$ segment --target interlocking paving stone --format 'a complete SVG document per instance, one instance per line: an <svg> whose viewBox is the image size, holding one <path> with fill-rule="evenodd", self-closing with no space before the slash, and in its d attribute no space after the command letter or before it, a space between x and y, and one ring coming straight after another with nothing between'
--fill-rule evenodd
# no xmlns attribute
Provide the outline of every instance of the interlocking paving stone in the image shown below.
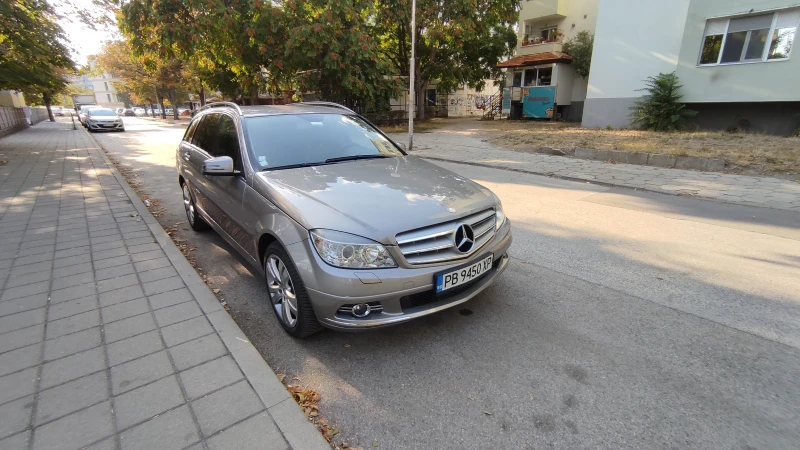
<svg viewBox="0 0 800 450"><path fill-rule="evenodd" d="M180 377L185 388L187 396L191 399L198 398L224 386L232 383L242 378L242 373L234 361L229 355L221 358L207 362L201 365L192 368L180 373Z"/></svg>
<svg viewBox="0 0 800 450"><path fill-rule="evenodd" d="M38 364L41 356L42 343L38 343L23 347L0 354L0 376L12 373Z"/></svg>
<svg viewBox="0 0 800 450"><path fill-rule="evenodd" d="M223 343L215 333L203 337L172 347L169 350L177 369L184 370L188 368L219 357L227 353Z"/></svg>
<svg viewBox="0 0 800 450"><path fill-rule="evenodd" d="M52 339L45 341L44 361L50 361L99 346L101 345L101 332L100 327L95 327L63 336L57 339Z"/></svg>
<svg viewBox="0 0 800 450"><path fill-rule="evenodd" d="M149 418L160 414L167 410L185 403L185 401L176 377L173 375L125 393L114 398L114 404L116 415L117 425L120 429L124 429Z"/></svg>
<svg viewBox="0 0 800 450"><path fill-rule="evenodd" d="M164 347L157 330L148 332L112 343L107 346L109 363L112 367L140 357L162 350Z"/></svg>
<svg viewBox="0 0 800 450"><path fill-rule="evenodd" d="M97 405L81 410L70 415L37 428L34 432L33 450L48 449L59 450L69 448L80 448L112 434L114 429L111 417L111 410L110 401L106 401Z"/></svg>
<svg viewBox="0 0 800 450"><path fill-rule="evenodd" d="M117 321L104 326L105 335L107 344L156 329L155 321L149 312Z"/></svg>
<svg viewBox="0 0 800 450"><path fill-rule="evenodd" d="M13 331L8 333L0 334L0 354L36 343L40 342L44 340L44 332L45 324L44 323ZM0 356L0 360L2 360L2 356Z"/></svg>
<svg viewBox="0 0 800 450"><path fill-rule="evenodd" d="M35 384L38 374L38 367L32 367L27 369L0 377L0 404L30 395L35 392Z"/></svg>
<svg viewBox="0 0 800 450"><path fill-rule="evenodd" d="M41 389L45 389L104 369L106 368L104 350L99 347L78 353L50 362L43 364L42 368L41 383Z"/></svg>
<svg viewBox="0 0 800 450"><path fill-rule="evenodd" d="M188 407L182 406L121 433L120 437L122 450L150 450L158 448L168 449L181 449L199 441L200 437Z"/></svg>
<svg viewBox="0 0 800 450"><path fill-rule="evenodd" d="M196 318L174 324L161 329L162 335L166 344L170 347L211 333L213 329L205 317Z"/></svg>
<svg viewBox="0 0 800 450"><path fill-rule="evenodd" d="M0 169L0 449L83 448L90 450L116 450L119 441L123 448L247 448L258 441L272 449L286 446L271 415L263 413L264 406L217 333L237 328L226 312L212 317L219 330L213 328L159 243L86 131L62 129L63 121L52 124L47 121L2 139L3 153L9 164ZM192 412L197 411L204 430L215 435L213 442L205 442ZM299 425L309 425L298 409ZM253 386L261 386L263 380L251 378ZM187 404L187 385L194 404Z"/></svg>
<svg viewBox="0 0 800 450"><path fill-rule="evenodd" d="M108 398L108 385L107 372L103 371L91 375L85 376L53 388L41 391L38 400L35 424L45 423L102 401Z"/></svg>
<svg viewBox="0 0 800 450"><path fill-rule="evenodd" d="M48 322L46 328L46 339L52 339L100 325L99 311L94 310L57 320Z"/></svg>
<svg viewBox="0 0 800 450"><path fill-rule="evenodd" d="M156 353L118 365L111 368L112 392L115 396L173 373L173 369L168 357L166 351Z"/></svg>
<svg viewBox="0 0 800 450"><path fill-rule="evenodd" d="M215 392L192 402L191 406L197 417L203 434L208 436L246 418L264 408L247 381L243 380L236 384Z"/></svg>
<svg viewBox="0 0 800 450"><path fill-rule="evenodd" d="M289 449L289 446L278 428L269 416L268 412L263 412L244 421L234 425L221 433L214 436L208 441L209 446L211 450L224 450L228 449L247 450L259 450L264 449L266 444L271 449Z"/></svg>
<svg viewBox="0 0 800 450"><path fill-rule="evenodd" d="M149 311L149 305L146 298L140 298L111 305L103 308L102 313L103 323L108 324L123 319L141 314Z"/></svg>

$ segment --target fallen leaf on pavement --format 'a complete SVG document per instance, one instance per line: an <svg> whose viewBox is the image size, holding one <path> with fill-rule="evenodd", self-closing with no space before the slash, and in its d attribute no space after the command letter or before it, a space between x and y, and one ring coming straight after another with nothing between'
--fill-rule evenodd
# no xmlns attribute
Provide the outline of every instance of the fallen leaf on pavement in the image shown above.
<svg viewBox="0 0 800 450"><path fill-rule="evenodd" d="M488 416L491 416L492 414L491 412L485 411L484 410L484 414Z"/></svg>

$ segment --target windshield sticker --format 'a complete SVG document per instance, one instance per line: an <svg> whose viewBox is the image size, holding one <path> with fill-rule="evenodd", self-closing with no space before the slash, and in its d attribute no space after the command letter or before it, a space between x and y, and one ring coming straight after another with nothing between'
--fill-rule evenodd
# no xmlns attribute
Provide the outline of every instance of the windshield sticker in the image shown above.
<svg viewBox="0 0 800 450"><path fill-rule="evenodd" d="M259 163L263 166L267 166L268 164L267 160L265 156L259 156Z"/></svg>

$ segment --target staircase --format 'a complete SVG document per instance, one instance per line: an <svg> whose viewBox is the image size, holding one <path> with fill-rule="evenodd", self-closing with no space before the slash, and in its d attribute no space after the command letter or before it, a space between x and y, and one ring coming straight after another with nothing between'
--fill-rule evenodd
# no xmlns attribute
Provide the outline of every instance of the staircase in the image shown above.
<svg viewBox="0 0 800 450"><path fill-rule="evenodd" d="M502 106L503 91L501 90L495 94L489 97L484 113L481 120L494 120L495 116L501 116Z"/></svg>

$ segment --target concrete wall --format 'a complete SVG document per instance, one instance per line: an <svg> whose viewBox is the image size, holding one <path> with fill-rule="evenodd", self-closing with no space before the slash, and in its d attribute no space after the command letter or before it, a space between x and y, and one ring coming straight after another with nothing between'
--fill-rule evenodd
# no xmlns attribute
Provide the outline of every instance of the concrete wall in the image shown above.
<svg viewBox="0 0 800 450"><path fill-rule="evenodd" d="M636 91L644 86L643 80L649 76L676 70L678 63L682 37L690 0L674 0L667 2L660 0L640 0L633 2L622 0L604 0L599 9L591 67L582 124L587 127L629 126L628 109L641 93Z"/></svg>
<svg viewBox="0 0 800 450"><path fill-rule="evenodd" d="M696 126L703 129L722 130L728 130L735 127L747 132L755 132L786 136L796 133L800 128L800 102L749 102L747 103L695 103L686 105L692 109L698 111L698 115L687 122L689 126Z"/></svg>
<svg viewBox="0 0 800 450"><path fill-rule="evenodd" d="M12 107L19 108L25 106L25 101L22 92L18 91L6 90L2 90L0 93L0 106L5 107Z"/></svg>
<svg viewBox="0 0 800 450"><path fill-rule="evenodd" d="M723 1L701 0L693 0L689 8L681 45L677 73L684 87L682 91L685 102L741 102L800 101L800 54L795 48L788 60L706 66L699 66L698 61L707 19L748 13L752 9L755 13L799 5L800 0L727 0ZM800 44L800 32L795 37L794 47Z"/></svg>
<svg viewBox="0 0 800 450"><path fill-rule="evenodd" d="M22 108L8 107L0 107L0 137L19 131L28 127L29 124Z"/></svg>

